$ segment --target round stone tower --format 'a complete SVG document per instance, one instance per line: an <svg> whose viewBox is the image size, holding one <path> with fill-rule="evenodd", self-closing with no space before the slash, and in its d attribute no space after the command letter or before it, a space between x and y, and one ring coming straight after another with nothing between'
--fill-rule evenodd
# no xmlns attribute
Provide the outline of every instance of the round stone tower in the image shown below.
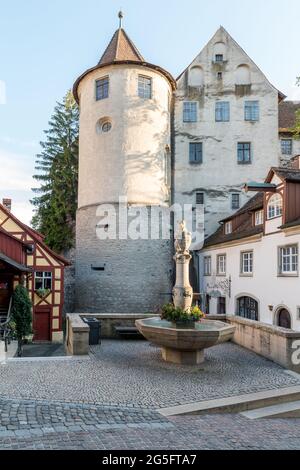
<svg viewBox="0 0 300 470"><path fill-rule="evenodd" d="M160 208L163 213L168 211L171 200L171 105L175 82L171 75L161 68L146 62L121 26L114 35L98 64L81 75L74 85L74 95L80 106L79 196L78 203L76 245L76 310L81 312L118 313L143 313L152 312L169 298L163 295L172 291L172 261L173 237L170 233L170 239L145 237L145 225L149 228L147 234L151 235L150 217L152 208ZM140 216L144 229L142 239L131 239L139 237L124 237L124 225L121 233L120 210L125 208L120 204L120 197L128 208L141 209ZM104 204L114 208L116 216L116 237L112 237L111 224L106 224L107 239L100 238L97 227L103 229L99 212Z"/></svg>

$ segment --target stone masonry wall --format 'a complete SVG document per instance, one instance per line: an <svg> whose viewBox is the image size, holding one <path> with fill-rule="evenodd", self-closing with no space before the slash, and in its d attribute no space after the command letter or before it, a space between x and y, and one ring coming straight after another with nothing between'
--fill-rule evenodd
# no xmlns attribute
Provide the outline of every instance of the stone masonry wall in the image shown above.
<svg viewBox="0 0 300 470"><path fill-rule="evenodd" d="M173 277L173 233L170 234L170 240L101 240L97 238L96 229L99 220L96 216L96 205L78 210L77 219L76 289L76 312L85 313L155 313L162 304L169 301L170 297L163 295L171 292ZM104 271L93 270L91 266L98 267L105 265Z"/></svg>

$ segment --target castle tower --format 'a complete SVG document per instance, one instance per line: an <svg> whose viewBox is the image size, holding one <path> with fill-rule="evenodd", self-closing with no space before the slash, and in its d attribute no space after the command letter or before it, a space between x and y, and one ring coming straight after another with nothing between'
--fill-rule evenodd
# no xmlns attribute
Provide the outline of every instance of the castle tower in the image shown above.
<svg viewBox="0 0 300 470"><path fill-rule="evenodd" d="M151 207L159 207L166 212L171 202L171 152L171 105L175 82L171 75L161 68L145 61L125 32L120 22L120 27L113 36L99 63L79 77L74 86L74 95L80 106L79 198L78 203L76 245L76 310L83 312L116 313L135 313L152 312L167 299L161 294L171 292L172 284L172 235L169 240L119 239L120 226L117 222L117 239L100 239L96 232L100 220L96 210L106 203L114 207L118 219L120 208L120 197L127 197L128 207L143 208L143 221L150 225ZM106 226L108 233L112 227Z"/></svg>

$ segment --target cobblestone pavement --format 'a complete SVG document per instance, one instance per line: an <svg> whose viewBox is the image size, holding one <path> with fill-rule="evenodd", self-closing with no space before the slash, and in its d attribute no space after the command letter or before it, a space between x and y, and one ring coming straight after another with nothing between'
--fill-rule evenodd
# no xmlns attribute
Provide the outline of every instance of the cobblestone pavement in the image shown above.
<svg viewBox="0 0 300 470"><path fill-rule="evenodd" d="M91 403L120 406L134 406L151 409L198 401L247 393L268 389L280 388L300 384L300 379L289 375L279 366L231 343L221 345L206 351L206 363L199 366L182 366L163 363L159 349L143 341L104 341L102 346L92 347L90 360L78 360L46 361L10 362L0 365L0 398L39 399L43 400Z"/></svg>
<svg viewBox="0 0 300 470"><path fill-rule="evenodd" d="M165 418L153 411L140 409L116 408L75 404L9 400L0 400L1 424L0 429L0 449L71 450L84 450L88 449L101 450L175 450L258 449L300 449L300 419L248 420L240 415L207 415L201 416Z"/></svg>

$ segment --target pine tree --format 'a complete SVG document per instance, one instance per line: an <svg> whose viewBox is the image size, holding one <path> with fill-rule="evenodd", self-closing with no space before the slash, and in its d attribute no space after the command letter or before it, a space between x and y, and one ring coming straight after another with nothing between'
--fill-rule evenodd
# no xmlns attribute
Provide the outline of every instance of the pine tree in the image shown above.
<svg viewBox="0 0 300 470"><path fill-rule="evenodd" d="M18 354L19 358L22 354L22 349L24 338L28 335L32 333L32 306L27 289L22 285L18 285L15 290L13 294L12 313L12 321L14 322L16 335L18 342Z"/></svg>
<svg viewBox="0 0 300 470"><path fill-rule="evenodd" d="M77 202L78 170L78 145L79 123L79 109L70 90L61 103L57 103L52 117L49 123L49 129L45 131L46 140L41 142L42 152L37 157L35 169L38 173L33 177L40 183L40 187L32 190L37 194L35 198L31 201L35 208L35 214L32 220L32 226L46 236L45 241L51 248L59 252L72 247L74 243L74 233Z"/></svg>

